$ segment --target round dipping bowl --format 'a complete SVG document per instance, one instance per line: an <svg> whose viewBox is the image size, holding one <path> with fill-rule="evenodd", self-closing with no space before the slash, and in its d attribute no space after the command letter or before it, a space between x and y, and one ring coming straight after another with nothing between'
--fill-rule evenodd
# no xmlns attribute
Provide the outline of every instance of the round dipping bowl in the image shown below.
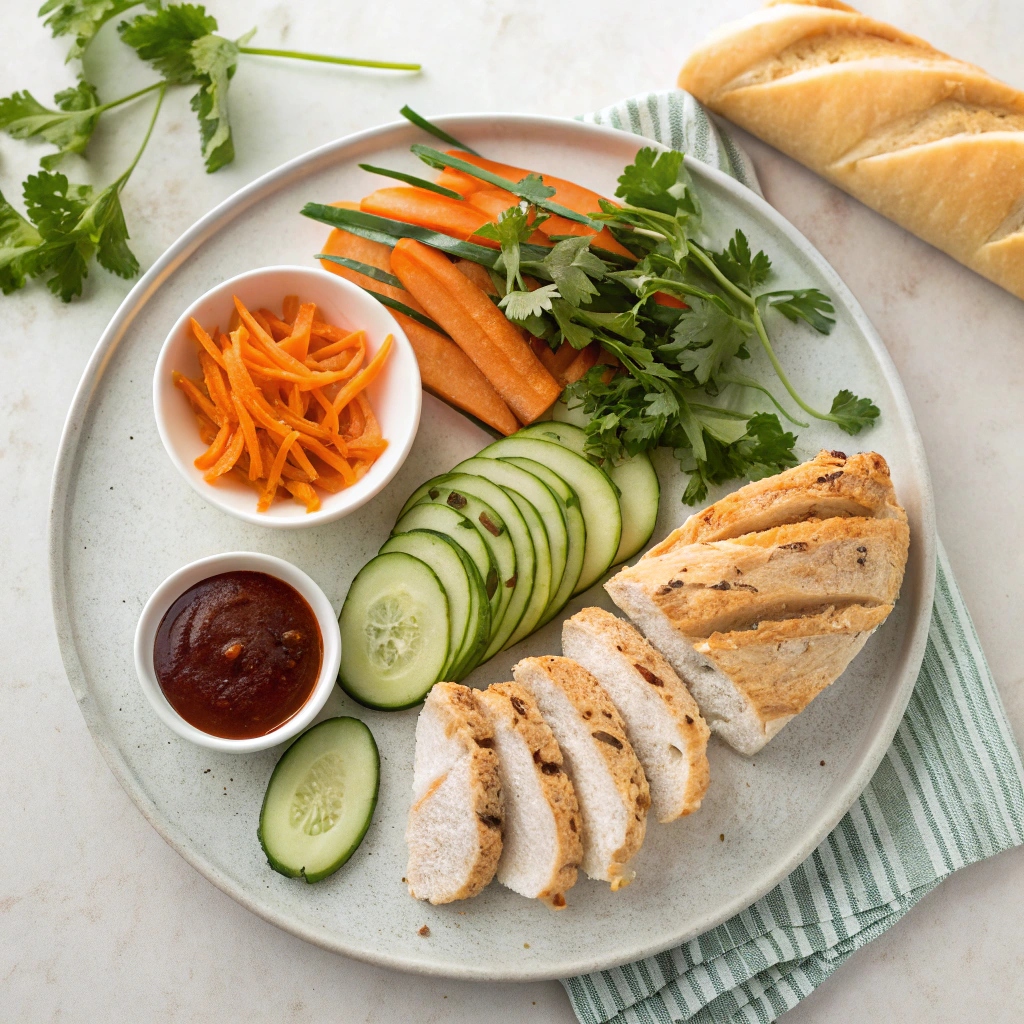
<svg viewBox="0 0 1024 1024"><path fill-rule="evenodd" d="M278 528L309 527L336 520L363 506L392 480L409 453L418 428L421 406L421 383L417 359L405 334L388 309L360 288L341 277L318 268L279 266L252 270L215 286L185 309L164 342L156 363L153 386L154 413L161 440L174 465L198 494L215 507L249 523ZM304 302L316 302L319 317L344 329L366 331L366 360L371 359L389 333L395 341L384 368L365 391L389 446L360 481L334 494L318 489L322 508L311 513L292 499L274 501L267 512L258 512L256 491L228 475L209 485L193 461L208 448L200 438L191 404L172 382L172 371L178 371L193 379L202 379L197 346L189 326L193 317L210 333L216 325L226 332L234 306L232 296L236 294L248 309L268 308L279 313L284 296L292 294Z"/></svg>
<svg viewBox="0 0 1024 1024"><path fill-rule="evenodd" d="M305 573L290 563L274 556L249 552L234 552L202 558L176 571L161 584L146 603L137 626L134 649L135 664L141 687L161 720L179 736L201 746L220 751L244 753L269 748L291 739L309 726L324 706L336 682L341 659L341 637L337 619L330 603L318 585ZM262 736L242 739L225 738L204 732L183 719L167 700L157 678L154 666L154 643L162 618L179 596L194 585L212 576L233 571L250 571L266 573L290 585L306 600L318 620L323 646L320 672L312 692L297 713L274 730Z"/></svg>

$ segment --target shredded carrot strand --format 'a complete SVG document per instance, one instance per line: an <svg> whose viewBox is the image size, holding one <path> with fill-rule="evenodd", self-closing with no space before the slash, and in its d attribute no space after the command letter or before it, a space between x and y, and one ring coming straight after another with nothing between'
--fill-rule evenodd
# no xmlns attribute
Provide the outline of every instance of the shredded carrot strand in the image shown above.
<svg viewBox="0 0 1024 1024"><path fill-rule="evenodd" d="M193 461L196 468L204 471L213 466L224 452L232 433L233 425L229 422L225 421L220 428L216 436L205 452Z"/></svg>
<svg viewBox="0 0 1024 1024"><path fill-rule="evenodd" d="M333 402L335 409L339 411L347 405L354 397L374 380L380 372L393 346L393 336L389 334L385 338L380 347L368 364L353 377L339 392Z"/></svg>
<svg viewBox="0 0 1024 1024"><path fill-rule="evenodd" d="M298 431L293 431L286 436L280 446L268 473L266 486L259 499L257 507L258 511L266 511L275 497L282 471L290 449L299 436Z"/></svg>
<svg viewBox="0 0 1024 1024"><path fill-rule="evenodd" d="M263 476L263 471L261 453L254 424L252 418L240 399L234 395L233 402L249 455L250 464L248 475L250 480L257 480Z"/></svg>
<svg viewBox="0 0 1024 1024"><path fill-rule="evenodd" d="M216 479L230 471L241 456L245 443L245 439L241 429L236 428L227 448L214 465L203 475L207 483L214 483Z"/></svg>
<svg viewBox="0 0 1024 1024"><path fill-rule="evenodd" d="M310 331L316 312L316 304L309 303L301 305L292 327L292 332L287 338L280 342L281 349L300 361L304 361L309 351L310 339Z"/></svg>
<svg viewBox="0 0 1024 1024"><path fill-rule="evenodd" d="M223 416L216 407L193 380L174 370L172 376L172 381L177 388L185 393L194 407L219 426Z"/></svg>

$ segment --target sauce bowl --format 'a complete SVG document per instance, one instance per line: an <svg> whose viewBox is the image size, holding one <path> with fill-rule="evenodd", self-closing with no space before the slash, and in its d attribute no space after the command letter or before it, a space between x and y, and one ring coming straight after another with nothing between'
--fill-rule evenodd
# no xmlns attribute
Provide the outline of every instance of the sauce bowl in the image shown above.
<svg viewBox="0 0 1024 1024"><path fill-rule="evenodd" d="M322 709L333 689L338 676L341 654L341 637L337 618L330 602L319 586L305 573L287 561L270 555L250 552L233 552L207 557L193 562L176 571L157 588L144 607L137 626L134 648L135 665L141 687L160 719L179 736L201 746L220 751L244 753L270 748L291 739L309 726ZM242 739L233 739L212 735L197 728L180 716L167 700L159 683L154 666L154 642L162 619L176 599L194 585L212 576L233 571L250 571L266 573L290 585L306 600L316 617L320 630L323 648L320 671L312 692L297 713L277 728L262 736Z"/></svg>
<svg viewBox="0 0 1024 1024"><path fill-rule="evenodd" d="M422 397L418 362L405 333L386 307L356 285L323 269L297 266L276 266L252 270L214 286L182 312L163 344L156 363L153 384L154 412L159 435L172 462L191 487L207 502L246 522L274 528L298 528L325 524L353 512L375 496L394 478L410 451L418 429ZM266 512L257 512L257 493L242 482L226 475L213 484L207 483L193 461L208 448L201 439L190 403L171 381L174 370L194 379L202 377L197 344L190 331L192 317L210 332L215 325L226 331L234 307L232 296L236 294L249 309L280 308L284 295L297 294L302 302L315 302L322 318L342 328L366 331L366 359L370 360L389 333L395 338L392 350L378 377L365 390L388 446L360 480L335 494L318 490L321 508L310 513L292 499L276 500Z"/></svg>

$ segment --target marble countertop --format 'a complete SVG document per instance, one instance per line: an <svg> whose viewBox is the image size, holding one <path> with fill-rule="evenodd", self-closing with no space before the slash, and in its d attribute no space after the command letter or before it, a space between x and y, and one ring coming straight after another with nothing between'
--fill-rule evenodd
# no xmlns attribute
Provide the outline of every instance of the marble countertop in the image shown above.
<svg viewBox="0 0 1024 1024"><path fill-rule="evenodd" d="M0 300L5 339L0 345L0 559L9 580L0 595L3 629L0 830L0 1018L27 1023L107 1020L297 1022L323 1016L350 1021L573 1021L568 1001L558 984L468 985L395 973L331 955L272 927L224 896L163 843L120 789L93 744L65 678L53 631L46 564L46 528L51 470L66 410L90 351L130 284L95 270L82 300L65 307L37 286ZM244 57L230 90L237 160L215 176L204 175L185 89L169 95L156 134L123 197L134 248L144 268L210 207L276 164L344 134L393 119L404 101L427 113L494 110L572 115L638 92L671 86L684 54L712 28L753 8L753 0L696 0L674 5L636 0L626 8L612 0L459 0L435 4L210 0L226 36L259 26L256 44L423 62L427 71L416 77ZM1018 737L1024 739L1024 673L1017 643L1024 613L1024 477L1019 468L1024 381L1024 306L767 147L748 140L766 195L832 262L872 318L900 370L923 435L935 485L939 527ZM1019 1021L1024 992L1024 852L1017 849L954 875L787 1016L789 1022L998 1022ZM860 6L1024 89L1024 6L1017 0L864 0ZM43 100L73 82L73 72L26 4L2 4L5 51L0 96L27 87ZM75 180L110 181L129 160L149 114L144 103L107 118L92 144L90 164L67 162ZM88 54L87 71L107 99L152 80L107 26ZM0 138L0 189L15 200L40 151Z"/></svg>

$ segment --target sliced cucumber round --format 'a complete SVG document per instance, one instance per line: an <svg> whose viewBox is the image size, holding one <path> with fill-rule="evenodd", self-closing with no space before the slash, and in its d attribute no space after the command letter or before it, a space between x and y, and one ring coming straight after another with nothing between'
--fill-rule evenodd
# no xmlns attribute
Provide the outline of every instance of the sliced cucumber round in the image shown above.
<svg viewBox="0 0 1024 1024"><path fill-rule="evenodd" d="M545 600L549 603L560 585L566 564L567 538L564 515L555 494L537 476L514 465L510 461L481 458L471 458L455 467L454 471L480 475L505 488L514 499L519 496L533 508L542 521L550 560L550 592ZM535 536L534 541L538 556L538 567L542 546ZM538 585L535 580L535 591Z"/></svg>
<svg viewBox="0 0 1024 1024"><path fill-rule="evenodd" d="M419 529L432 530L443 534L451 539L463 549L473 561L484 583L488 602L498 587L498 572L489 549L476 529L466 516L445 505L429 503L414 506L399 519L392 531L393 536Z"/></svg>
<svg viewBox="0 0 1024 1024"><path fill-rule="evenodd" d="M552 596L538 626L550 621L566 604L576 589L584 561L586 546L586 527L577 495L562 478L546 467L530 459L512 457L494 461L510 464L538 478L555 496L565 523L567 540L566 563L562 579Z"/></svg>
<svg viewBox="0 0 1024 1024"><path fill-rule="evenodd" d="M304 877L308 883L318 882L340 868L354 853L369 827L377 800L379 781L379 753L371 732L363 722L350 717L337 717L320 722L298 737L279 760L269 780L259 819L258 838L272 869L289 877Z"/></svg>
<svg viewBox="0 0 1024 1024"><path fill-rule="evenodd" d="M437 533L422 531L413 531L390 538L380 549L381 554L397 551L406 553L423 561L435 572L448 598L449 610L449 648L447 661L441 672L441 678L450 679L464 648L471 612L471 582L453 543Z"/></svg>
<svg viewBox="0 0 1024 1024"><path fill-rule="evenodd" d="M619 546L621 531L621 516L615 488L604 471L585 458L551 440L543 440L520 433L497 441L478 453L485 458L524 457L550 468L572 488L578 498L586 527L586 546L583 567L574 592L579 593L597 582L611 565Z"/></svg>
<svg viewBox="0 0 1024 1024"><path fill-rule="evenodd" d="M359 573L351 585L340 615L342 647L339 682L347 694L366 706L382 710L397 710L417 705L440 677L449 657L449 603L439 578L426 563L406 553L392 552L375 556Z"/></svg>
<svg viewBox="0 0 1024 1024"><path fill-rule="evenodd" d="M491 604L491 642L499 630L511 602L515 585L517 568L515 549L504 520L493 507L472 494L460 491L448 484L442 484L421 497L417 507L432 504L454 509L464 515L474 528L489 550L497 573L495 579L487 578L486 587Z"/></svg>
<svg viewBox="0 0 1024 1024"><path fill-rule="evenodd" d="M617 489L622 523L622 532L613 564L617 564L632 556L645 545L653 533L657 519L660 497L660 482L649 456L644 452L617 465L606 464L602 466ZM534 437L555 442L586 458L585 448L586 434L581 427L569 422L548 421L525 427L514 436Z"/></svg>

